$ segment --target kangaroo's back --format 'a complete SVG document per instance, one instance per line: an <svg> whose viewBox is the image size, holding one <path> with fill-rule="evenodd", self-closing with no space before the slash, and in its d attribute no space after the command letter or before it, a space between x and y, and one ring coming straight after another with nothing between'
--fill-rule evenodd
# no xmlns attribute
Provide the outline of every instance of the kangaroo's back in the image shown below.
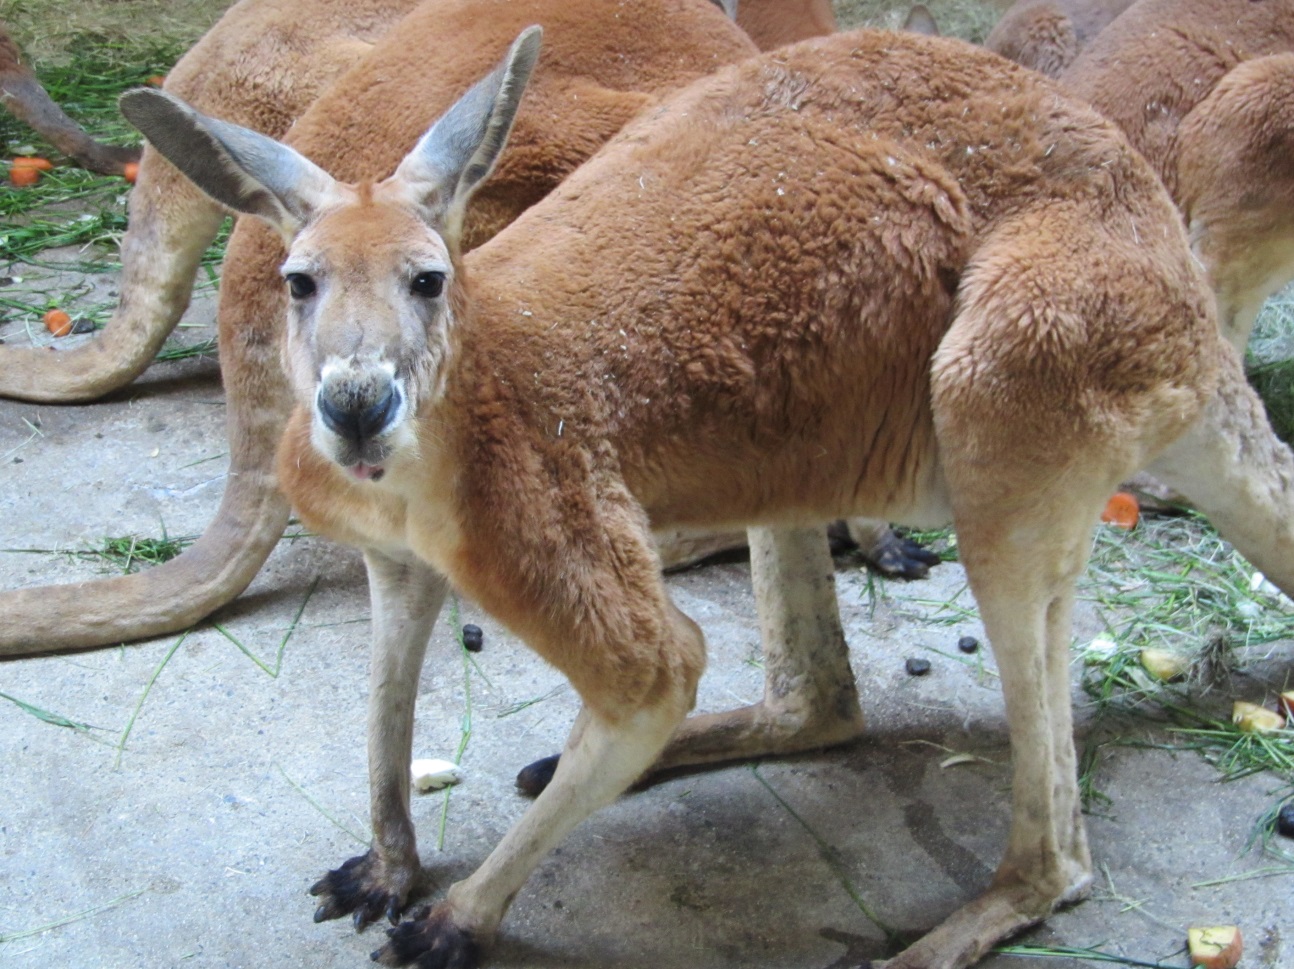
<svg viewBox="0 0 1294 969"><path fill-rule="evenodd" d="M1180 383L1181 354L1196 355L1201 373L1210 367L1211 323L1177 216L1159 182L1113 126L1036 75L956 42L865 31L801 44L699 82L628 128L549 197L466 261L473 278L489 292L481 325L464 328L464 375L510 370L498 389L516 410L555 422L571 403L594 401L596 433L614 440L632 487L659 524L756 519L792 481L808 517L868 512L903 517L935 499L938 451L931 411L930 365L951 326L971 309L985 317L976 326L1007 350L976 346L976 367L1012 369L1009 357L1050 362L1073 386L1051 387L1041 375L1030 392L1039 403L1071 392L1120 394L1149 381ZM1085 303L1080 279L1095 263L1103 276L1100 294ZM1162 304L1147 294L1146 279L1169 278ZM578 365L554 367L553 345ZM1099 253L1079 267L1067 251ZM502 344L513 348L505 361L491 351ZM1118 354L1137 346L1134 365Z"/></svg>

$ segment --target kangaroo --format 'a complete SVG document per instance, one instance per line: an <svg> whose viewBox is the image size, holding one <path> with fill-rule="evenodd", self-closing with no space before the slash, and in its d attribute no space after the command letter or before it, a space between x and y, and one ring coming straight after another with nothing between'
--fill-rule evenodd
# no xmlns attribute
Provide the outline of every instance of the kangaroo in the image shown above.
<svg viewBox="0 0 1294 969"><path fill-rule="evenodd" d="M1119 125L1160 176L1186 220L1193 250L1205 267L1218 302L1218 317L1228 340L1242 353L1264 301L1294 278L1294 133L1294 0L1139 0L1095 39L1060 77L1063 86Z"/></svg>
<svg viewBox="0 0 1294 969"><path fill-rule="evenodd" d="M757 571L795 594L765 604L767 616L801 638L833 639L837 629L821 521L861 514L930 524L949 517L1002 674L1015 768L1012 824L1003 862L987 890L886 965L892 969L962 969L999 940L1087 893L1092 869L1079 807L1069 699L1070 613L1098 509L1119 480L1147 465L1193 498L1229 539L1283 590L1294 589L1293 455L1275 439L1214 316L1214 303L1164 186L1113 125L1028 71L962 44L890 33L846 33L737 63L684 89L632 123L568 180L483 245L463 255L477 191L499 156L538 51L538 29L523 31L500 66L442 115L386 180L339 182L293 148L200 114L161 91L128 94L122 110L183 171L225 204L263 219L288 244L281 277L244 282L287 290L284 359L293 410L277 456L281 485L311 527L363 548L375 603L369 742L374 846L317 882L318 919L351 914L357 925L402 913L419 869L407 770L418 669L448 584L473 597L567 676L584 703L552 781L475 873L393 929L376 958L385 965L475 966L533 867L570 829L653 767L759 754L770 740L747 709L686 721L705 656L701 631L668 600L651 528L757 524ZM820 700L807 676L783 690Z"/></svg>
<svg viewBox="0 0 1294 969"><path fill-rule="evenodd" d="M187 308L200 258L215 237L226 211L196 190L156 153L145 151L129 202L129 225L121 244L122 296L110 321L93 341L54 354L43 348L0 346L0 396L49 403L91 401L128 384L146 369ZM164 88L201 109L278 138L327 87L353 67L394 24L419 5L430 2L434 8L462 5L454 0L244 0L234 5L170 71ZM60 111L21 60L15 45L0 31L0 96L11 110L67 154L96 171L119 173L124 162L139 160L139 150L97 145ZM736 12L737 22L761 50L835 30L835 22L828 0L743 0ZM574 8L596 18L605 12L583 1ZM651 68L662 74L668 69L662 63Z"/></svg>
<svg viewBox="0 0 1294 969"><path fill-rule="evenodd" d="M758 51L743 31L707 0L660 0L625 6L594 0L526 0L429 0L416 8L299 118L288 140L329 163L341 178L388 175L420 131L470 80L488 69L490 54L531 21L548 25L548 58L531 86L531 95L491 183L478 196L466 244L485 239L554 186L657 95ZM238 595L255 575L285 528L289 511L276 486L272 457L287 414L288 399L278 361L279 289L263 286L283 257L279 243L259 226L238 226L233 235L222 278L219 313L221 367L229 405L231 476L219 513L202 538L179 557L149 572L82 585L13 591L0 597L0 656L23 655L137 639L187 627ZM350 125L357 147L334 147L340 118ZM140 232L137 267L148 272L149 236ZM393 110L390 76L418 79L398 85L398 110ZM424 71L427 56L444 50L437 73ZM205 200L199 204L216 216L221 208Z"/></svg>
<svg viewBox="0 0 1294 969"><path fill-rule="evenodd" d="M1050 77L1059 77L1083 49L1112 21L1133 4L1134 0L1018 0L1006 10L985 39L984 47Z"/></svg>

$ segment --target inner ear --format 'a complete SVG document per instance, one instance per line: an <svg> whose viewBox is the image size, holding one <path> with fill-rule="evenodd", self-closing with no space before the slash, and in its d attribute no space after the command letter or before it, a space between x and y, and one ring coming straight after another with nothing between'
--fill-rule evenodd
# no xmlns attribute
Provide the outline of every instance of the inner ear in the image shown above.
<svg viewBox="0 0 1294 969"><path fill-rule="evenodd" d="M460 234L463 211L475 188L489 175L504 147L523 94L538 57L543 29L534 25L521 32L498 67L469 90L427 132L398 167L392 179L406 185L426 208L429 220L438 223L452 246Z"/></svg>

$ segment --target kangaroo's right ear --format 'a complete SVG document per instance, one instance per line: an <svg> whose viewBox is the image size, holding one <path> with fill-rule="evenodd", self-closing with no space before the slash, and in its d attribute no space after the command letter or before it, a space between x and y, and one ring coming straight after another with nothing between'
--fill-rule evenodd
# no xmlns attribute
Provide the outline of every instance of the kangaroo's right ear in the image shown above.
<svg viewBox="0 0 1294 969"><path fill-rule="evenodd" d="M326 172L292 149L254 131L202 115L185 102L165 92L147 88L128 91L120 98L121 113L146 136L151 144L197 186L215 200L236 211L261 217L289 240L307 223L335 181Z"/></svg>
<svg viewBox="0 0 1294 969"><path fill-rule="evenodd" d="M429 220L437 224L446 238L458 239L465 209L471 194L489 175L503 149L540 50L543 29L532 25L521 32L497 68L467 91L432 127L399 165L391 180L403 183L422 204Z"/></svg>

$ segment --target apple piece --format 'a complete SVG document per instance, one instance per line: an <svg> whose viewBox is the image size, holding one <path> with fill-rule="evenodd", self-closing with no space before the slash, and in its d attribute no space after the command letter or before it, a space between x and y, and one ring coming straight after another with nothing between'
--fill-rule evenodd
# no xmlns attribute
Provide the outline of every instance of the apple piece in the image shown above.
<svg viewBox="0 0 1294 969"><path fill-rule="evenodd" d="M1294 718L1294 690L1282 692L1278 697L1278 704L1287 719Z"/></svg>
<svg viewBox="0 0 1294 969"><path fill-rule="evenodd" d="M1192 965L1206 969L1235 969L1243 953L1243 943L1240 931L1237 926L1188 927L1188 940L1189 954Z"/></svg>
<svg viewBox="0 0 1294 969"><path fill-rule="evenodd" d="M1241 701L1234 701L1231 721L1243 732L1264 733L1277 731L1285 727L1285 719L1282 715L1257 704Z"/></svg>
<svg viewBox="0 0 1294 969"><path fill-rule="evenodd" d="M1153 648L1145 648L1140 651L1140 663L1152 676L1161 681L1170 681L1185 675L1189 669L1190 663L1186 657L1169 650Z"/></svg>
<svg viewBox="0 0 1294 969"><path fill-rule="evenodd" d="M411 779L416 789L423 793L460 783L464 778L463 770L452 762L440 759L414 759L411 764Z"/></svg>

